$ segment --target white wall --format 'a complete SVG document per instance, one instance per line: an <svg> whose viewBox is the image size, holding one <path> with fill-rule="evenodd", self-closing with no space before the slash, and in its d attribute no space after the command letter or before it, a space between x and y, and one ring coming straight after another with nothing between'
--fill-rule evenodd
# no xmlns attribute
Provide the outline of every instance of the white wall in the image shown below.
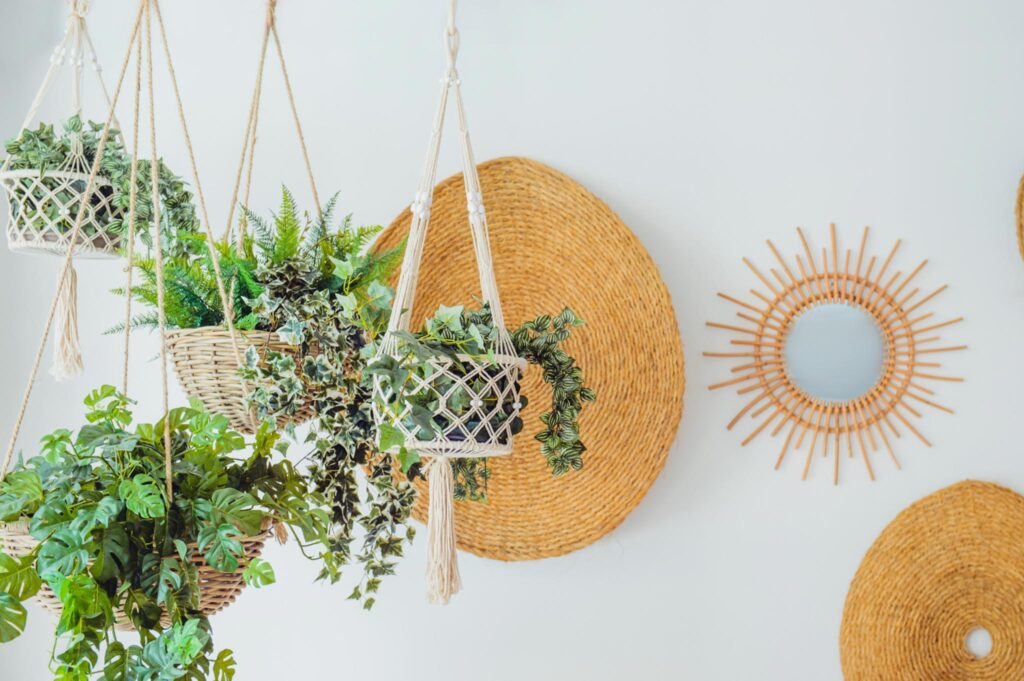
<svg viewBox="0 0 1024 681"><path fill-rule="evenodd" d="M241 679L316 678L660 679L821 681L841 678L837 640L846 588L868 546L899 509L931 491L971 476L1024 489L1018 393L1024 369L1024 267L1015 245L1012 212L1017 180L1024 169L1024 5L1008 0L725 1L466 0L460 14L464 90L479 159L509 154L530 156L568 172L616 209L652 252L674 296L686 348L688 388L682 430L662 475L644 502L617 532L586 549L559 559L512 565L463 556L466 589L447 610L428 607L421 596L425 545L419 542L370 615L343 600L348 591L310 583L315 571L287 547L269 549L281 582L262 593L251 592L214 621L218 645L236 649ZM724 431L741 398L706 391L727 369L699 355L728 341L703 323L734 312L714 297L718 290L741 294L755 283L739 258L766 262L765 237L795 253L795 224L808 227L820 244L829 221L840 223L848 244L863 224L871 224L877 251L903 237L899 268L930 258L922 283L951 285L934 306L941 315L968 317L949 337L972 347L947 365L969 381L940 388L958 415L929 414L924 429L936 446L929 450L905 437L899 444L902 473L878 459L876 483L852 465L837 490L822 465L802 484L796 461L773 473L777 439L740 447L741 434ZM442 0L282 1L280 24L323 193L340 188L344 206L364 222L388 222L409 199L419 178L441 66ZM164 4L206 187L218 225L222 224L238 153L262 17L260 2L176 0ZM120 314L120 303L105 292L120 280L115 266L87 263L80 268L87 373L68 385L40 379L21 441L28 448L45 430L71 423L86 388L117 377L119 340L99 335ZM0 433L8 434L51 291L57 261L13 256L0 248L0 354L6 361L0 397ZM1 0L0 5L0 131L14 134L59 33L63 10L58 0ZM277 75L269 80L260 147L256 208L271 208L282 180L305 196L301 168ZM44 680L52 619L33 607L27 634L0 649L0 679ZM111 79L127 33L128 0L97 0L91 23ZM133 364L146 416L158 409L156 346L151 336L139 339ZM163 156L184 173L185 161L166 87L161 87L159 120ZM51 118L65 113L57 99L45 110ZM451 146L442 173L458 169Z"/></svg>

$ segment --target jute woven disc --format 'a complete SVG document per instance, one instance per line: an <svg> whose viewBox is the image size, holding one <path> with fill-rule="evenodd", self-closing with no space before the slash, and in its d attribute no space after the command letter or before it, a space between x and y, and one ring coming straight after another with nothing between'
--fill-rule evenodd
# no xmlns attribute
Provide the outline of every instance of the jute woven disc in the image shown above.
<svg viewBox="0 0 1024 681"><path fill-rule="evenodd" d="M550 407L550 393L536 368L529 369L522 386L530 401L522 416L526 425L511 456L492 458L487 502L456 502L456 524L460 549L499 560L523 560L562 555L592 543L618 526L645 494L662 469L681 417L684 384L682 344L670 296L653 261L638 240L608 207L571 178L540 163L525 158L509 157L491 160L479 166L497 280L508 327L541 314L557 314L566 304L588 323L576 332L567 348L583 368L585 379L598 393L598 402L587 406L580 423L587 449L584 470L553 478L533 434L540 430L539 414ZM472 304L479 287L468 223L462 174L445 179L435 189L413 317L416 326L441 304ZM392 247L407 235L412 216L407 208L381 235L377 248ZM425 485L414 513L419 520L426 519Z"/></svg>
<svg viewBox="0 0 1024 681"><path fill-rule="evenodd" d="M1024 176L1021 177L1018 188L1018 192L1015 207L1015 214L1017 231L1018 245L1022 257L1024 257Z"/></svg>
<svg viewBox="0 0 1024 681"><path fill-rule="evenodd" d="M840 643L843 673L847 681L1024 680L1024 497L994 484L968 481L941 490L911 505L894 519L869 550L852 583L844 609ZM975 628L983 628L991 634L992 648L989 654L978 659L966 648L966 637Z"/></svg>

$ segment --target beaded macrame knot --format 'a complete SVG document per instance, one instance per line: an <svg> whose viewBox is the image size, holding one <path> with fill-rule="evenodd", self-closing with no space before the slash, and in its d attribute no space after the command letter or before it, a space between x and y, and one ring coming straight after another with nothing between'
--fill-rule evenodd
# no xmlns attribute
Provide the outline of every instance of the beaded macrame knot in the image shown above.
<svg viewBox="0 0 1024 681"><path fill-rule="evenodd" d="M413 215L425 218L429 216L432 197L429 193L421 191L417 193L415 198L410 207L410 209Z"/></svg>
<svg viewBox="0 0 1024 681"><path fill-rule="evenodd" d="M484 209L481 192L467 192L467 207L470 217L483 217L484 213Z"/></svg>

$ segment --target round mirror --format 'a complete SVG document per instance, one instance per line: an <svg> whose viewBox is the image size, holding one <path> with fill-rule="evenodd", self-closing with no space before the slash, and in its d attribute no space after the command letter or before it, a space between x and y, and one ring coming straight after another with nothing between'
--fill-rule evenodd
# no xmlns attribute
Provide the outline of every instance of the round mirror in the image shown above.
<svg viewBox="0 0 1024 681"><path fill-rule="evenodd" d="M787 331L784 342L784 360L787 373L795 386L811 397L826 402L848 402L864 395L874 387L883 374L886 357L886 343L874 317L862 307L840 303L830 303L810 307L794 318Z"/></svg>

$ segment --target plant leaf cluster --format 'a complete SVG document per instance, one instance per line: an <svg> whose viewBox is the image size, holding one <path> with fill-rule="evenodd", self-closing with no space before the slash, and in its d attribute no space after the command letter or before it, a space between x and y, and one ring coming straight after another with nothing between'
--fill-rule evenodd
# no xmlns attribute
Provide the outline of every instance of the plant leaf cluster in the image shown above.
<svg viewBox="0 0 1024 681"><path fill-rule="evenodd" d="M489 418L494 432L510 418L509 431L513 436L524 427L514 408L499 396L509 387L498 382L496 389L488 389L485 379L497 376L495 357L498 336L488 304L476 309L442 306L414 333L397 333L397 351L374 359L367 372L378 377L383 389L377 395L378 407L422 441L444 435L448 440L468 439L474 432L477 441L486 441L490 434L479 426L481 418ZM539 416L544 428L535 435L554 475L581 469L586 448L580 437L579 417L585 403L597 399L594 391L585 385L581 369L563 347L573 329L585 323L567 307L555 317L545 315L526 322L511 333L511 340L518 355L541 369L552 396L551 408ZM486 499L486 485L490 475L486 459L453 458L456 499ZM380 429L381 449L396 449L404 470L413 475L419 474L419 457L407 447L404 435L395 425L386 423ZM482 405L472 405L470 396L448 376L435 368L438 361L447 365L447 371L463 376L474 375L470 385ZM529 399L520 395L520 407L524 409Z"/></svg>
<svg viewBox="0 0 1024 681"><path fill-rule="evenodd" d="M103 128L102 123L84 122L77 116L73 116L64 123L60 133L50 124L41 124L35 129L28 129L5 143L12 170L37 169L41 174L61 168L73 158L77 149L81 148L86 174L96 157ZM189 237L198 230L193 198L184 181L159 160L158 170L163 246L166 254L173 255L188 247ZM100 164L100 175L110 181L110 186L95 187L94 193L113 198L113 206L118 209L97 217L106 224L108 232L124 236L128 233L128 216L131 182L131 157L120 142L118 130L112 129L108 137ZM151 246L150 224L153 216L151 194L151 160L139 159L137 165L136 231L144 245ZM76 214L61 215L59 205L69 205L74 198L67 190L57 191L59 203L49 200L44 193L37 196L40 208L47 216L28 214L27 219L40 228L49 217L63 234L73 231ZM86 238L96 236L95 226L83 223L83 232ZM74 188L80 193L86 190L86 180L74 182ZM44 179L51 191L57 188L56 182ZM96 206L99 200L94 197L92 201Z"/></svg>
<svg viewBox="0 0 1024 681"><path fill-rule="evenodd" d="M306 555L330 563L329 512L326 501L281 453L280 435L265 425L249 446L224 417L210 415L197 404L172 410L158 423L133 425L132 402L111 386L103 386L86 397L86 424L74 432L60 428L42 439L38 452L0 482L0 522L29 519L29 532L40 543L26 555L0 554L0 643L13 639L25 628L24 602L47 584L61 601L63 611L56 625L51 667L56 679L82 681L99 674L108 679L232 679L234 664L230 651L214 652L209 622L199 609L201 592L193 556L200 555L214 570L233 573L244 566L243 578L253 588L274 583L274 569L262 558L246 562L242 540L274 524L291 532ZM174 501L166 497L163 439L165 422L171 430ZM140 636L137 645L119 641L114 625L117 615L126 616Z"/></svg>

